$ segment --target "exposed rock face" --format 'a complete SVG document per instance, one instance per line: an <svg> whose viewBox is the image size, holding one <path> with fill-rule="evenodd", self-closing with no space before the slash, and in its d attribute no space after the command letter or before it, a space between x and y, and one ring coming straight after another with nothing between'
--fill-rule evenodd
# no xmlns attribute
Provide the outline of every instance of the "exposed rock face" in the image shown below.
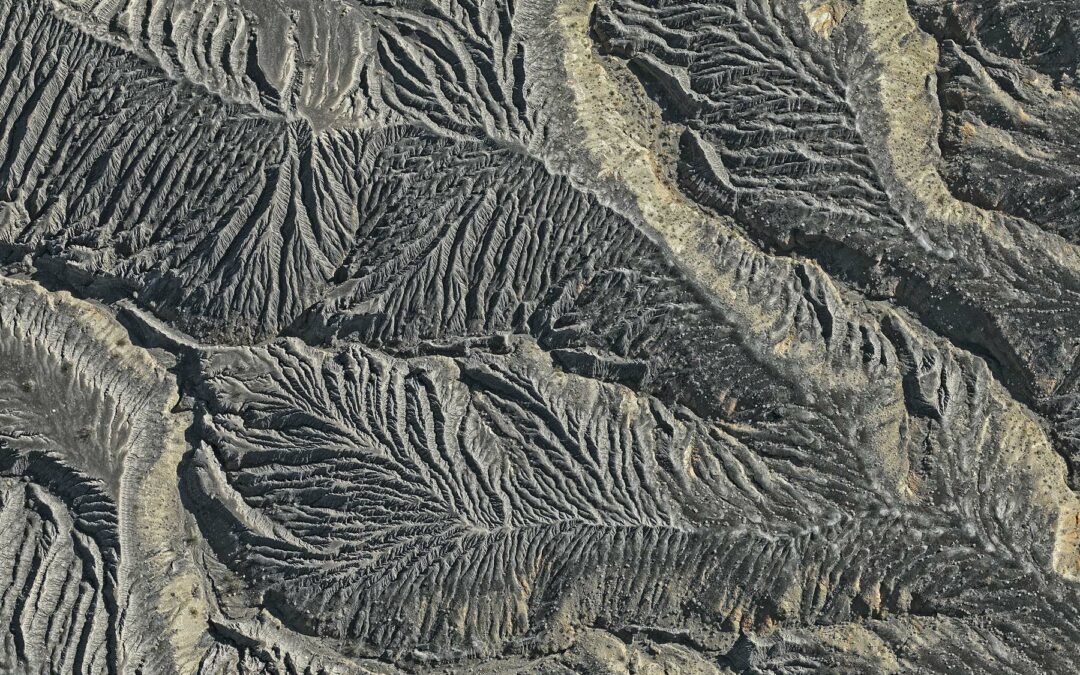
<svg viewBox="0 0 1080 675"><path fill-rule="evenodd" d="M1080 504L1073 479L1080 456L1080 220L1080 102L1075 4L907 0L440 0L373 2L274 0L0 0L0 627L0 671L18 673L521 673L1074 672L1080 659Z"/></svg>

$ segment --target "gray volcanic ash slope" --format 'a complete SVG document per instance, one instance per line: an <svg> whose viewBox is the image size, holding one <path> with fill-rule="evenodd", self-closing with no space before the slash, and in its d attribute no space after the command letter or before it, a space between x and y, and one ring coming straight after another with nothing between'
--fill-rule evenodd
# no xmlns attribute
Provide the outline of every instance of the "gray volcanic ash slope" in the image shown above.
<svg viewBox="0 0 1080 675"><path fill-rule="evenodd" d="M1072 4L901 0L435 0L375 2L287 0L0 0L0 625L0 673L531 673L1074 672L1080 659L1080 376L1080 303L1077 10Z"/></svg>

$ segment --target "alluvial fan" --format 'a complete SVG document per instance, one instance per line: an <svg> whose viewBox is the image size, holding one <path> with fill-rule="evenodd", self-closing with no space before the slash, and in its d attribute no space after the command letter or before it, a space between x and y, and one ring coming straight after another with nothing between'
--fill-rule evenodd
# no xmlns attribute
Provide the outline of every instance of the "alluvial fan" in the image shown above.
<svg viewBox="0 0 1080 675"><path fill-rule="evenodd" d="M238 673L1074 673L1080 664L1080 8L1070 0L0 0L0 628L0 673Z"/></svg>

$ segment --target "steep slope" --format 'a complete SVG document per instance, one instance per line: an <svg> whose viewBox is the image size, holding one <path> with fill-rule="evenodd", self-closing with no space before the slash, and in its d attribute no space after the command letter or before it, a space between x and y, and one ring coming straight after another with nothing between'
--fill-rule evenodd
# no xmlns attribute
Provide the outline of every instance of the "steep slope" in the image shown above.
<svg viewBox="0 0 1080 675"><path fill-rule="evenodd" d="M1079 656L1080 501L1070 487L1080 436L1076 359L1080 262L1074 243L1075 12L1065 3L868 0L558 0L326 0L0 0L0 626L0 671L190 673L1071 672Z"/></svg>

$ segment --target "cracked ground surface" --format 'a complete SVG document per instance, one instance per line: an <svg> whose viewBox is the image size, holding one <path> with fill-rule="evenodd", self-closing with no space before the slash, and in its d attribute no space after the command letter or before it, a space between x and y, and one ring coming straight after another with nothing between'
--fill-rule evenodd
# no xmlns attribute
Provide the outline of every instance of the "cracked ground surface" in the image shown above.
<svg viewBox="0 0 1080 675"><path fill-rule="evenodd" d="M1080 8L1069 0L0 0L0 626L0 673L283 673L1073 673L1080 662L1080 130Z"/></svg>

